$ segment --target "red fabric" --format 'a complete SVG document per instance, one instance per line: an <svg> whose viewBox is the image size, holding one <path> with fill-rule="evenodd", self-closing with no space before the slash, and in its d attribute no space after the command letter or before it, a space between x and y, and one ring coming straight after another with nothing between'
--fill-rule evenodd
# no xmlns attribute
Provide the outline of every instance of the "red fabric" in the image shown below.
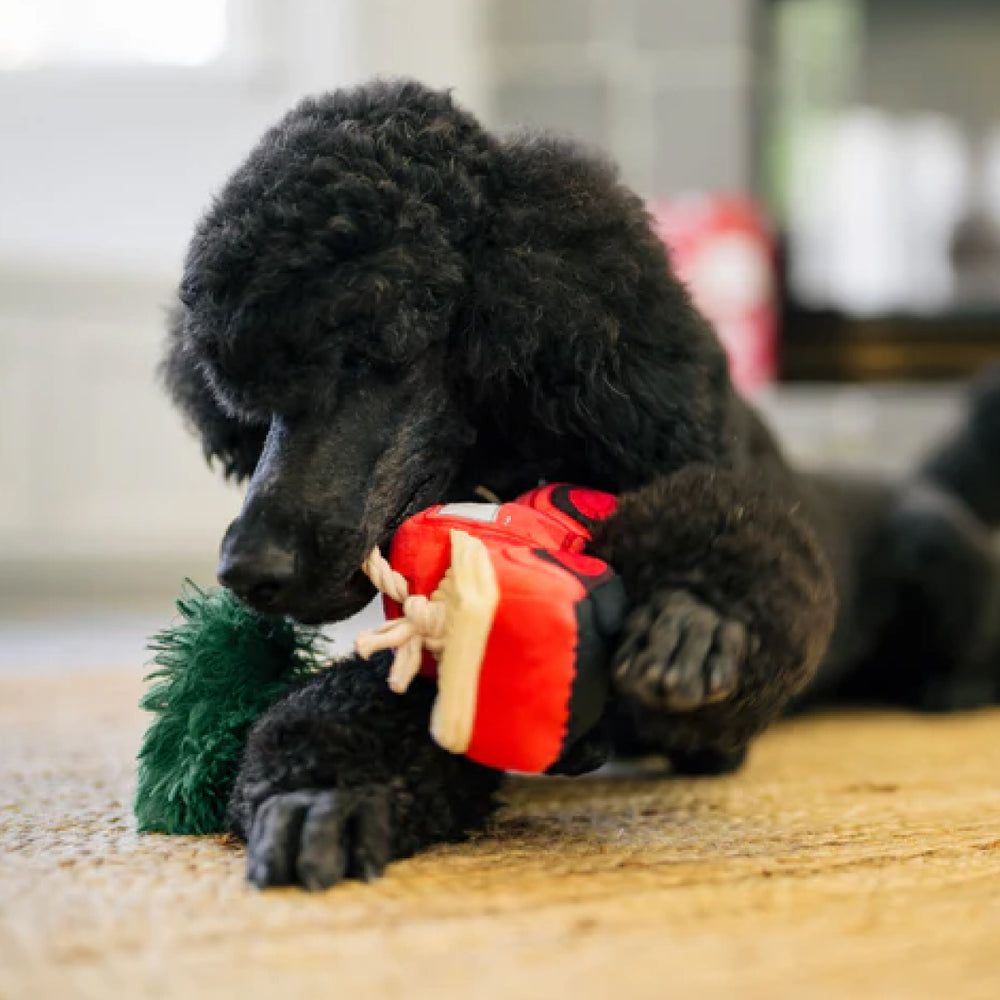
<svg viewBox="0 0 1000 1000"><path fill-rule="evenodd" d="M543 562L527 546L503 545L495 548L488 544L502 595L487 643L480 679L476 715L467 756L481 763L526 772L542 772L559 758L568 723L570 697L575 671L577 636L576 603L587 595L583 584L555 564Z"/></svg>
<svg viewBox="0 0 1000 1000"><path fill-rule="evenodd" d="M615 511L617 504L617 498L613 495L596 491L577 488L571 488L569 492L569 499L576 509L592 520L602 520L607 518Z"/></svg>
<svg viewBox="0 0 1000 1000"><path fill-rule="evenodd" d="M560 484L548 484L519 496L514 503L526 505L552 518L565 526L573 541L557 548L572 551L582 551L591 538L588 526L591 522L608 517L616 509L617 499L613 494Z"/></svg>
<svg viewBox="0 0 1000 1000"><path fill-rule="evenodd" d="M597 578L610 572L605 562L582 553L591 536L585 522L614 511L615 497L597 492L549 485L524 495L512 504L436 505L407 520L396 532L390 550L390 564L406 578L411 594L430 595L437 587L450 562L450 529L459 529L480 538L487 547L499 584L500 598L481 668L477 709L468 756L478 762L502 769L543 772L559 757L567 727L578 640L576 605L587 596L587 587L580 578ZM383 599L387 618L399 617L402 611L396 602ZM436 676L435 658L426 653L421 673Z"/></svg>

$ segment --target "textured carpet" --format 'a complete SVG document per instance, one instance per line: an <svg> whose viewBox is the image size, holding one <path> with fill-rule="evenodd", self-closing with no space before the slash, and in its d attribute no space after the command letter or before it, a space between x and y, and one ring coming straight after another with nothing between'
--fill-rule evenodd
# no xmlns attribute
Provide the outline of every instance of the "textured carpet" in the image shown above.
<svg viewBox="0 0 1000 1000"><path fill-rule="evenodd" d="M572 997L671 998L985 998L1000 997L1000 711L947 719L884 715L829 717L784 723L756 745L748 769L733 778L701 781L666 780L654 774L576 780L525 780L512 784L506 808L489 835L397 864L375 886L347 885L316 897L291 890L259 894L243 886L241 850L220 840L135 835L131 817L132 759L145 719L134 707L141 685L135 676L80 674L0 681L0 998L239 997L450 998Z"/></svg>

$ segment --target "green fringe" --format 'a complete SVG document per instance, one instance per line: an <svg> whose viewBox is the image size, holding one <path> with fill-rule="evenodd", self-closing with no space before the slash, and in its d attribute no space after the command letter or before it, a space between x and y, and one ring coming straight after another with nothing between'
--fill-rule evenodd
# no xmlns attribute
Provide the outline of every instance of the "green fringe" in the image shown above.
<svg viewBox="0 0 1000 1000"><path fill-rule="evenodd" d="M248 729L269 707L321 665L320 631L283 620L267 620L245 607L222 588L203 590L187 580L176 605L182 619L154 635L147 645L158 668L145 679L156 682L141 699L140 706L156 716L145 735L138 757L138 780L134 809L140 832L163 832L171 834L204 834L224 831L226 805L239 768Z"/></svg>

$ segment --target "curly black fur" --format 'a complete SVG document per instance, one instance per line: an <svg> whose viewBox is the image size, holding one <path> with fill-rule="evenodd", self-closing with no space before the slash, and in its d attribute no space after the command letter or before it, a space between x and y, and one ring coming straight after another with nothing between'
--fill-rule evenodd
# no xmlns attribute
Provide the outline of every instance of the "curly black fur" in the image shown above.
<svg viewBox="0 0 1000 1000"><path fill-rule="evenodd" d="M285 797L269 818L273 827L276 814L300 812L296 820L282 825L282 837L251 838L250 875L260 885L312 880L331 863L341 866L338 876L349 870L366 873L361 857L373 840L385 845L371 861L374 875L391 859L409 856L428 843L457 839L481 824L492 809L500 780L499 773L444 751L426 737L434 691L430 682L416 681L405 696L386 697L389 656L381 654L370 663L355 659L332 666L313 682L293 693L260 721L248 738L247 759L240 777L242 791L230 804L230 825L237 834L248 839L261 803ZM326 806L319 820L333 827L339 835L315 839L308 852L299 850L299 837L315 799ZM374 801L384 808L367 839L349 828L364 816L366 804ZM336 788L339 798L322 794ZM300 793L289 801L285 793Z"/></svg>
<svg viewBox="0 0 1000 1000"><path fill-rule="evenodd" d="M751 640L743 656L735 686L726 698L679 711L666 704L645 705L634 699L629 706L636 732L661 750L678 754L712 751L722 755L737 753L811 678L824 654L834 621L835 596L825 557L812 531L786 498L748 474L694 463L623 498L617 517L597 526L593 546L623 577L632 600L641 607L649 606L658 592L684 591L744 626Z"/></svg>
<svg viewBox="0 0 1000 1000"><path fill-rule="evenodd" d="M310 621L338 620L363 606L372 591L356 571L362 552L387 540L404 517L433 502L470 497L480 484L509 497L546 479L575 481L623 494L619 511L599 530L594 546L622 572L633 608L613 662L616 697L605 727L623 749L659 749L690 772L738 767L750 739L815 677L813 691L843 689L907 616L934 617L940 660L961 659L963 676L987 677L979 697L996 694L993 637L965 616L942 613L938 569L914 563L901 540L919 521L926 551L973 551L980 589L992 595L997 574L973 513L956 533L953 513L910 509L908 487L797 475L784 463L765 426L733 392L720 344L673 274L640 200L618 182L610 164L548 136L493 137L443 94L409 82L375 84L305 100L267 133L219 194L194 233L170 329L164 373L174 399L228 475L250 480L243 510L224 538L219 577L253 607ZM232 806L233 829L248 839L251 878L259 884L329 885L346 875L375 875L387 860L474 828L489 812L498 776L442 753L426 736L427 692L393 696L372 669L350 660L302 688L266 716L252 733ZM983 389L973 425L931 463L927 475L986 515L1000 510L1000 486L986 469L996 450L996 385ZM939 661L901 680L894 695L918 702L948 668Z"/></svg>

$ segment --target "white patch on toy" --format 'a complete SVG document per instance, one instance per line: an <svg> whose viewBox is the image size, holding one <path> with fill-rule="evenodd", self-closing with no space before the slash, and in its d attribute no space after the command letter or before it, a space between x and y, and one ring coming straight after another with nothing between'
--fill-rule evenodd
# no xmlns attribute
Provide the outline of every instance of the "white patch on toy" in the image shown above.
<svg viewBox="0 0 1000 1000"><path fill-rule="evenodd" d="M456 502L444 505L431 516L436 517L455 517L484 522L495 522L499 516L500 505L491 503Z"/></svg>

